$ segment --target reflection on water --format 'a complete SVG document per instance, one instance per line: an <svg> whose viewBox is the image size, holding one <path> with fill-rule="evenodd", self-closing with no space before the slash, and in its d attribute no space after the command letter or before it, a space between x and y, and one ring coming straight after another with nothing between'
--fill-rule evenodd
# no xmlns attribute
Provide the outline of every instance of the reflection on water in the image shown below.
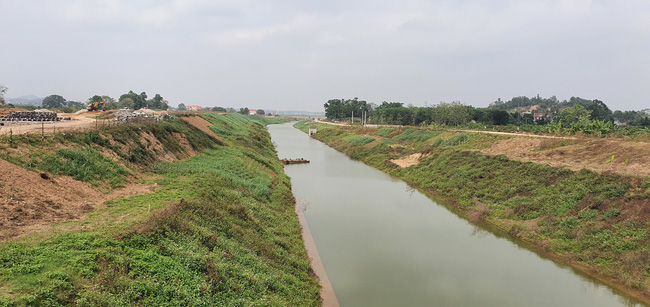
<svg viewBox="0 0 650 307"><path fill-rule="evenodd" d="M287 165L284 170L292 179L292 186L299 205L305 216L324 265L337 297L342 306L610 306L633 305L634 301L614 293L612 289L538 255L510 241L506 237L471 224L402 182L381 172L349 158L288 125L271 125L269 129L276 145L279 157L300 157L310 160L311 164Z"/></svg>

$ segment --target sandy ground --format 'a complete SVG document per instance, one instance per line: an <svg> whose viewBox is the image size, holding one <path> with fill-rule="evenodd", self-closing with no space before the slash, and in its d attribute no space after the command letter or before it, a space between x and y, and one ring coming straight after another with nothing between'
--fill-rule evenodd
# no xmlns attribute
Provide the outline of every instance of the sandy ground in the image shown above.
<svg viewBox="0 0 650 307"><path fill-rule="evenodd" d="M0 159L0 168L2 172L0 179L0 240L4 240L35 232L48 231L53 223L61 221L83 218L87 213L103 206L106 201L122 198L127 196L152 192L156 187L155 185L131 184L123 188L117 189L108 194L103 194L97 191L87 184L75 180L67 176L58 176L54 178L46 174L29 171L21 167Z"/></svg>
<svg viewBox="0 0 650 307"><path fill-rule="evenodd" d="M95 126L108 123L108 121L96 120L92 118L101 114L101 112L85 112L80 114L68 113L58 113L57 116L61 118L72 118L69 120L53 123L22 123L18 124L12 123L5 123L5 125L0 127L0 136L10 134L10 131L13 135L24 134L38 134L42 133L46 135L50 135L57 131L70 130L76 129L91 128Z"/></svg>
<svg viewBox="0 0 650 307"><path fill-rule="evenodd" d="M398 159L390 160L390 163L391 162L401 167L401 168L405 168L411 166L420 164L419 163L419 158L423 156L422 155L421 153L417 153Z"/></svg>

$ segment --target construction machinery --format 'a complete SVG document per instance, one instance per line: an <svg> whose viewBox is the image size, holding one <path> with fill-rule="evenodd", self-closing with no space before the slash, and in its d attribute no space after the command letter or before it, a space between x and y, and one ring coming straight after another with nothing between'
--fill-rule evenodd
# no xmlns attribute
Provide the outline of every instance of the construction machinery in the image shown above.
<svg viewBox="0 0 650 307"><path fill-rule="evenodd" d="M101 104L102 111L103 110L104 110L106 105L106 101L96 101L98 102L91 103L87 105L87 110L90 111L94 111L99 110Z"/></svg>

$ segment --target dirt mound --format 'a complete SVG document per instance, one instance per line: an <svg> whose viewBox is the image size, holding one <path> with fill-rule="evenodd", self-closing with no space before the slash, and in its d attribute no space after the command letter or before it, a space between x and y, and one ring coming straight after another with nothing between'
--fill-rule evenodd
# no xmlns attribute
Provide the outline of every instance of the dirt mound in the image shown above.
<svg viewBox="0 0 650 307"><path fill-rule="evenodd" d="M0 159L0 167L3 171L0 181L0 241L34 232L44 231L50 228L51 223L82 218L87 213L104 204L108 200L117 199L132 195L147 193L154 190L155 185L131 184L124 188L114 190L109 194L103 194L97 191L87 184L75 180L67 176L59 176L55 178L47 173L40 173L29 171L4 160Z"/></svg>
<svg viewBox="0 0 650 307"><path fill-rule="evenodd" d="M205 132L209 135L215 138L220 141L224 140L220 137L209 128L209 126L213 125L213 124L206 120L198 116L190 116L188 117L181 117L182 120L200 129Z"/></svg>
<svg viewBox="0 0 650 307"><path fill-rule="evenodd" d="M645 176L650 176L650 143L610 139L538 139L522 137L516 137L497 142L492 147L482 150L482 153L491 155L504 154L513 160L526 161L571 169L576 171L584 168L601 173L608 172L626 175Z"/></svg>

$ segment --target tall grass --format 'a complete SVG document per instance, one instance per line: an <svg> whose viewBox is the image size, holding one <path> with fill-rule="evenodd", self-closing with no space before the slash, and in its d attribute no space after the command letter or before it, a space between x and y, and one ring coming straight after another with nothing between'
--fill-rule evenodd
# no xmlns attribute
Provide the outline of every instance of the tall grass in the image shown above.
<svg viewBox="0 0 650 307"><path fill-rule="evenodd" d="M130 175L128 171L116 163L106 158L94 149L88 148L83 150L61 149L57 151L55 155L46 155L37 165L38 168L56 175L65 175L72 176L74 179L91 183L96 185L105 180L107 180L111 186L115 187L123 185L127 176Z"/></svg>

